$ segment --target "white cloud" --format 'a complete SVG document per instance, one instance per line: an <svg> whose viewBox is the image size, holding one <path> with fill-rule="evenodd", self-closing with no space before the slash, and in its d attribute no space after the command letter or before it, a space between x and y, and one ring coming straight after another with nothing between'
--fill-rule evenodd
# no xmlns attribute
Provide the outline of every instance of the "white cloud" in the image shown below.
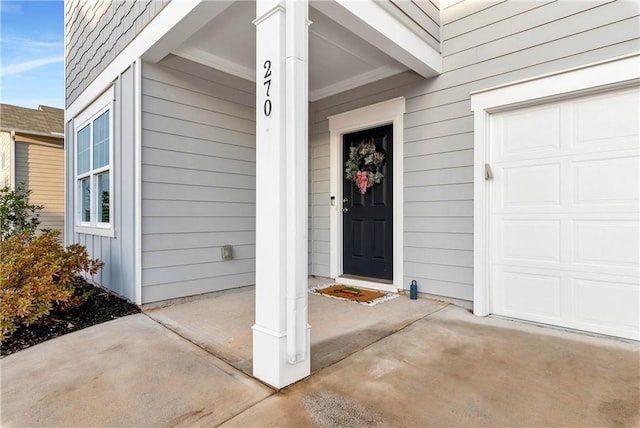
<svg viewBox="0 0 640 428"><path fill-rule="evenodd" d="M38 50L40 51L45 50L51 50L55 51L58 50L63 51L63 45L62 41L45 41L37 40L21 37L15 37L4 35L2 42L4 49L9 49L24 52L25 50L29 51Z"/></svg>
<svg viewBox="0 0 640 428"><path fill-rule="evenodd" d="M0 2L0 13L21 13L22 10L20 4L16 2L9 2L4 1Z"/></svg>
<svg viewBox="0 0 640 428"><path fill-rule="evenodd" d="M2 67L0 71L0 75L5 76L7 75L25 72L45 66L63 61L63 57L59 56L51 57L38 59L27 61L22 62Z"/></svg>

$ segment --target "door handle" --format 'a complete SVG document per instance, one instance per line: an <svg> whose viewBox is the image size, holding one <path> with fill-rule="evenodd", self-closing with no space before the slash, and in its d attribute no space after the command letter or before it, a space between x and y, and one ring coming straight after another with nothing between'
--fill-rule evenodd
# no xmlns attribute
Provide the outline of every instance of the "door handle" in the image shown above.
<svg viewBox="0 0 640 428"><path fill-rule="evenodd" d="M343 213L349 212L348 211L349 209L347 207L343 207L342 209Z"/></svg>
<svg viewBox="0 0 640 428"><path fill-rule="evenodd" d="M492 169L490 165L491 164L485 163L485 180L490 180L494 177Z"/></svg>
<svg viewBox="0 0 640 428"><path fill-rule="evenodd" d="M348 202L348 199L346 198L344 198L342 202L343 202L343 204Z"/></svg>

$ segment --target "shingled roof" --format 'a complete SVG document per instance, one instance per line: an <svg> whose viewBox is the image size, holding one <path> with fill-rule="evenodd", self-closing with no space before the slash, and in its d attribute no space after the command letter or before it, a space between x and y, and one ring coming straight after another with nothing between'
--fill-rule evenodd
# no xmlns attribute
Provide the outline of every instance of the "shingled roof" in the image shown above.
<svg viewBox="0 0 640 428"><path fill-rule="evenodd" d="M28 133L32 132L41 134L64 133L64 110L62 109L40 105L37 109L33 109L5 104L0 104L0 129L7 131L12 131Z"/></svg>

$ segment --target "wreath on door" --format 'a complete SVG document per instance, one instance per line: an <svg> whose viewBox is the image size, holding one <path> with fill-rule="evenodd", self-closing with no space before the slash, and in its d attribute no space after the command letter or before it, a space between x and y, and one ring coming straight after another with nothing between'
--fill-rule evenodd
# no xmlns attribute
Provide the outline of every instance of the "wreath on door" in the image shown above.
<svg viewBox="0 0 640 428"><path fill-rule="evenodd" d="M377 151L373 139L367 142L364 141L356 146L351 146L348 159L345 164L345 170L346 178L353 181L361 194L365 194L369 188L376 184L380 183L384 176L381 171L384 164L385 156L383 153Z"/></svg>

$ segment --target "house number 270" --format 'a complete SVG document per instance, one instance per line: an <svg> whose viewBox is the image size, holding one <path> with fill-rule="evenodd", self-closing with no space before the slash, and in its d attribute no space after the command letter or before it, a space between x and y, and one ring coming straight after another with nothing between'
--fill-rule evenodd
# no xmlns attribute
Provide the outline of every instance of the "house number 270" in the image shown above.
<svg viewBox="0 0 640 428"><path fill-rule="evenodd" d="M265 69L264 82L263 84L266 88L266 99L263 106L264 113L267 117L271 115L272 108L272 104L270 99L271 75L271 60L265 60L263 68Z"/></svg>

